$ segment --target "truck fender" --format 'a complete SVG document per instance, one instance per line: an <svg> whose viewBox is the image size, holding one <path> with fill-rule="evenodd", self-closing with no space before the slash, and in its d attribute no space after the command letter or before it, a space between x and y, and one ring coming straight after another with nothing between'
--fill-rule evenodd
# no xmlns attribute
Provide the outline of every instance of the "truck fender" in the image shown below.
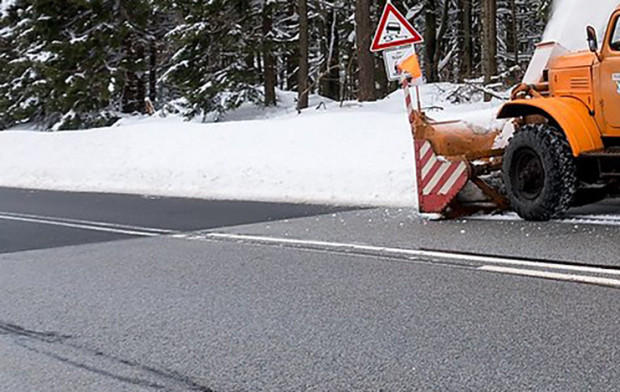
<svg viewBox="0 0 620 392"><path fill-rule="evenodd" d="M530 115L542 115L558 125L562 129L566 136L572 149L573 154L576 158L585 152L599 150L604 148L603 140L593 116L588 109L587 106L577 99L566 97L559 97L555 98L544 98L522 99L516 100L505 104L500 110L498 114L498 119L515 118Z"/></svg>

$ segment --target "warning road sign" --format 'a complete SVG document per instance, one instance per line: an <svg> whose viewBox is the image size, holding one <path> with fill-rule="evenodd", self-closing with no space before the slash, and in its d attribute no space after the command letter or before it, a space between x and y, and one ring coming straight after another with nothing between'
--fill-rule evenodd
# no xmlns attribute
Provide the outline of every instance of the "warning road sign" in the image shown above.
<svg viewBox="0 0 620 392"><path fill-rule="evenodd" d="M388 1L382 15L379 26L372 44L371 51L375 52L416 43L423 42L423 38L397 9Z"/></svg>

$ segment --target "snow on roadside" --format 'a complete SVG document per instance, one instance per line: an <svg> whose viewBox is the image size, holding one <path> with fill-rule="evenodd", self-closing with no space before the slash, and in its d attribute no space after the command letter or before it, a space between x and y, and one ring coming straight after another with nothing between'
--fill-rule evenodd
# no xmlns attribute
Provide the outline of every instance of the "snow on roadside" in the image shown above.
<svg viewBox="0 0 620 392"><path fill-rule="evenodd" d="M312 108L299 115L295 112L290 94L281 93L282 109L262 111L248 106L226 117L226 122L206 124L183 121L178 117L124 119L113 127L87 131L48 133L17 131L0 132L0 186L76 191L109 192L217 199L275 201L380 206L416 206L411 140L401 92L397 92L385 100L368 104L327 102L318 109ZM442 120L451 117L465 117L471 122L486 126L492 123L497 104L478 104L454 106L442 101L443 96L435 86L426 86L423 93L426 106L446 106L446 111L431 114ZM315 96L313 106L319 105Z"/></svg>

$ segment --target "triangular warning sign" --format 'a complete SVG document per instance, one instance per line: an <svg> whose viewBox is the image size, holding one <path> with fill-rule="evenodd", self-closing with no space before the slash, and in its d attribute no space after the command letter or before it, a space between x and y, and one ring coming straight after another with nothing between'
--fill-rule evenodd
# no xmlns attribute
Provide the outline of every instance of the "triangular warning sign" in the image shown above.
<svg viewBox="0 0 620 392"><path fill-rule="evenodd" d="M399 11L388 1L382 15L371 49L371 51L375 52L406 45L423 42L423 38Z"/></svg>

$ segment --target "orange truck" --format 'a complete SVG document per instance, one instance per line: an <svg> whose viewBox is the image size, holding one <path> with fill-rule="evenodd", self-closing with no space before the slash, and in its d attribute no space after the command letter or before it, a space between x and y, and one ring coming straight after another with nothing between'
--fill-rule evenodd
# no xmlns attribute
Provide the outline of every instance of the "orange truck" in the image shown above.
<svg viewBox="0 0 620 392"><path fill-rule="evenodd" d="M467 180L479 186L489 201L502 208L510 206L525 220L544 221L559 217L572 206L598 200L615 191L620 179L620 6L612 15L602 42L598 40L596 30L591 27L586 28L589 51L569 53L554 43L540 44L524 82L513 90L512 99L499 110L498 119L513 119L515 132L507 147L501 150L492 150L492 140L497 134L491 133L485 137L472 132L460 122L438 123L426 118L421 110L410 109L410 118L416 144L416 161L418 167L432 164L437 165L423 173L418 169L418 188L422 212L438 212L446 214L464 209L455 192L451 193L446 203L435 203L440 194L433 194L432 186L438 181L445 191L452 182L440 183L447 177L429 176L442 160L444 166L467 163ZM503 178L503 189L493 188L483 177L499 170ZM434 154L428 159L420 155L424 153L431 156L420 142L429 142ZM456 183L460 191L464 186L462 181ZM449 167L443 171L457 170Z"/></svg>

